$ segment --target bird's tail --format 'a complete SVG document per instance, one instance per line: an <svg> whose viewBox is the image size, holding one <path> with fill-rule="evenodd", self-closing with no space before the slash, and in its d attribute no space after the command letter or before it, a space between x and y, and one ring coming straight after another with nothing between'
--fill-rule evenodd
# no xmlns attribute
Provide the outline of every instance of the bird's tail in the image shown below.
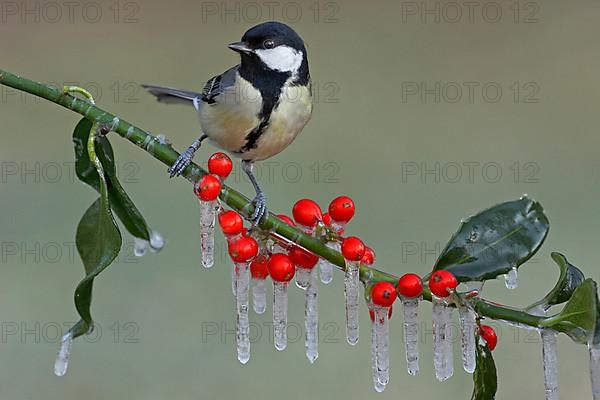
<svg viewBox="0 0 600 400"><path fill-rule="evenodd" d="M181 90L173 88L151 85L142 84L141 86L150 93L156 97L159 102L170 104L181 104L194 105L194 99L201 99L201 94L196 92Z"/></svg>

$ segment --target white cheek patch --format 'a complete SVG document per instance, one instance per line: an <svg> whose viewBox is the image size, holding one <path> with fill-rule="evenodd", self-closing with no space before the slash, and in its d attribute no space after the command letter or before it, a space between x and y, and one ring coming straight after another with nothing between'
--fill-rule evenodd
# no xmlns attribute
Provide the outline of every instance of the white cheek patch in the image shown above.
<svg viewBox="0 0 600 400"><path fill-rule="evenodd" d="M285 45L281 45L271 49L262 49L256 50L256 54L260 57L261 61L270 69L282 72L289 72L293 74L297 73L303 61L303 53Z"/></svg>

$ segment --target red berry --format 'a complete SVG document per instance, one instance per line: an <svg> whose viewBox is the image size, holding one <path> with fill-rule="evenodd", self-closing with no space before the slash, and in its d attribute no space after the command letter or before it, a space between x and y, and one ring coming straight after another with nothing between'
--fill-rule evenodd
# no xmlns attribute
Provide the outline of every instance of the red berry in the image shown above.
<svg viewBox="0 0 600 400"><path fill-rule="evenodd" d="M274 281L283 282L289 282L293 277L295 272L295 268L294 264L290 258L286 255L281 253L276 253L271 256L267 264L269 274Z"/></svg>
<svg viewBox="0 0 600 400"><path fill-rule="evenodd" d="M395 300L397 296L396 289L392 283L386 282L381 281L376 283L373 287L371 294L371 296L373 303L379 306L388 307L392 305Z"/></svg>
<svg viewBox="0 0 600 400"><path fill-rule="evenodd" d="M340 196L333 200L330 204L328 210L332 220L346 223L351 220L355 213L355 206L353 200L346 196Z"/></svg>
<svg viewBox="0 0 600 400"><path fill-rule="evenodd" d="M332 221L329 213L325 213L324 215L323 213L323 222L326 226L330 226Z"/></svg>
<svg viewBox="0 0 600 400"><path fill-rule="evenodd" d="M444 270L438 270L433 273L429 281L429 287L432 293L437 296L443 298L450 296L450 290L454 289L458 286L458 282L452 273L448 271Z"/></svg>
<svg viewBox="0 0 600 400"><path fill-rule="evenodd" d="M369 309L369 313L371 321L374 321L375 317L375 314L373 309ZM388 315L388 319L391 319L393 312L393 308L391 305L389 308Z"/></svg>
<svg viewBox="0 0 600 400"><path fill-rule="evenodd" d="M263 254L259 255L251 262L250 267L251 276L256 279L265 279L268 275L267 263L268 259L266 255Z"/></svg>
<svg viewBox="0 0 600 400"><path fill-rule="evenodd" d="M412 298L420 296L423 290L421 279L418 275L411 273L407 273L400 278L398 284L398 289L400 294L405 297Z"/></svg>
<svg viewBox="0 0 600 400"><path fill-rule="evenodd" d="M194 192L198 198L204 201L211 201L215 200L218 196L220 192L221 188L221 184L218 178L213 175L204 175L201 179L194 187Z"/></svg>
<svg viewBox="0 0 600 400"><path fill-rule="evenodd" d="M342 254L346 260L355 261L360 261L363 257L365 253L365 246L363 242L358 238L353 236L344 239L341 246Z"/></svg>
<svg viewBox="0 0 600 400"><path fill-rule="evenodd" d="M365 247L365 251L363 256L361 260L361 263L367 265L373 265L374 262L376 257L374 252L369 246Z"/></svg>
<svg viewBox="0 0 600 400"><path fill-rule="evenodd" d="M496 333L492 327L487 325L482 324L480 327L479 333L480 335L486 342L490 351L492 351L496 348L498 340L497 334Z"/></svg>
<svg viewBox="0 0 600 400"><path fill-rule="evenodd" d="M281 214L276 216L284 222L291 226L296 226L293 220L289 217L285 215Z"/></svg>
<svg viewBox="0 0 600 400"><path fill-rule="evenodd" d="M234 262L246 262L256 256L258 252L258 245L255 239L251 237L247 236L243 236L229 244L229 254Z"/></svg>
<svg viewBox="0 0 600 400"><path fill-rule="evenodd" d="M220 214L218 218L219 224L222 230L225 235L235 235L241 233L243 228L243 221L241 216L235 211L230 210Z"/></svg>
<svg viewBox="0 0 600 400"><path fill-rule="evenodd" d="M315 227L319 221L321 221L323 218L321 210L317 203L312 200L308 199L301 199L295 203L292 210L292 214L296 222L304 226L311 227Z"/></svg>
<svg viewBox="0 0 600 400"><path fill-rule="evenodd" d="M289 258L293 261L295 265L304 268L311 269L318 263L319 257L313 253L305 250L295 245L289 252Z"/></svg>
<svg viewBox="0 0 600 400"><path fill-rule="evenodd" d="M208 161L208 168L210 173L218 176L223 180L227 178L231 172L233 165L232 161L226 154L221 152L217 152L210 157Z"/></svg>

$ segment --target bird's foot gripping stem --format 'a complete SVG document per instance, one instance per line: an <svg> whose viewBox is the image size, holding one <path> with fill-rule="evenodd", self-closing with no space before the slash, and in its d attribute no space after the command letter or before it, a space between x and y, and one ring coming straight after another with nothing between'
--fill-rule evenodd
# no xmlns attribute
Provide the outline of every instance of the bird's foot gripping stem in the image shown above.
<svg viewBox="0 0 600 400"><path fill-rule="evenodd" d="M180 176L188 165L191 163L195 153L200 147L203 140L208 136L204 135L194 141L176 160L172 166L168 169L169 175L171 178L176 176Z"/></svg>
<svg viewBox="0 0 600 400"><path fill-rule="evenodd" d="M251 161L243 160L242 163L242 170L246 173L252 184L256 192L256 196L250 203L255 207L252 213L248 219L252 224L250 230L254 229L259 223L263 216L265 216L268 212L266 202L266 198L252 171L253 165Z"/></svg>
<svg viewBox="0 0 600 400"><path fill-rule="evenodd" d="M254 207L252 214L249 219L252 224L251 229L255 228L259 223L263 216L264 216L268 213L266 201L266 197L261 190L252 201L251 203Z"/></svg>

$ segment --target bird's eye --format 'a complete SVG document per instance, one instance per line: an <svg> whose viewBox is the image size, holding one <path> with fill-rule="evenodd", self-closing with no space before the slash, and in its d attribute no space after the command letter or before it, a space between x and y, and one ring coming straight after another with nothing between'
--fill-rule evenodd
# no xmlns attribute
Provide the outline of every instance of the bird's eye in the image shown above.
<svg viewBox="0 0 600 400"><path fill-rule="evenodd" d="M273 40L272 39L268 39L264 41L263 45L265 49L271 49L275 47L275 44Z"/></svg>

